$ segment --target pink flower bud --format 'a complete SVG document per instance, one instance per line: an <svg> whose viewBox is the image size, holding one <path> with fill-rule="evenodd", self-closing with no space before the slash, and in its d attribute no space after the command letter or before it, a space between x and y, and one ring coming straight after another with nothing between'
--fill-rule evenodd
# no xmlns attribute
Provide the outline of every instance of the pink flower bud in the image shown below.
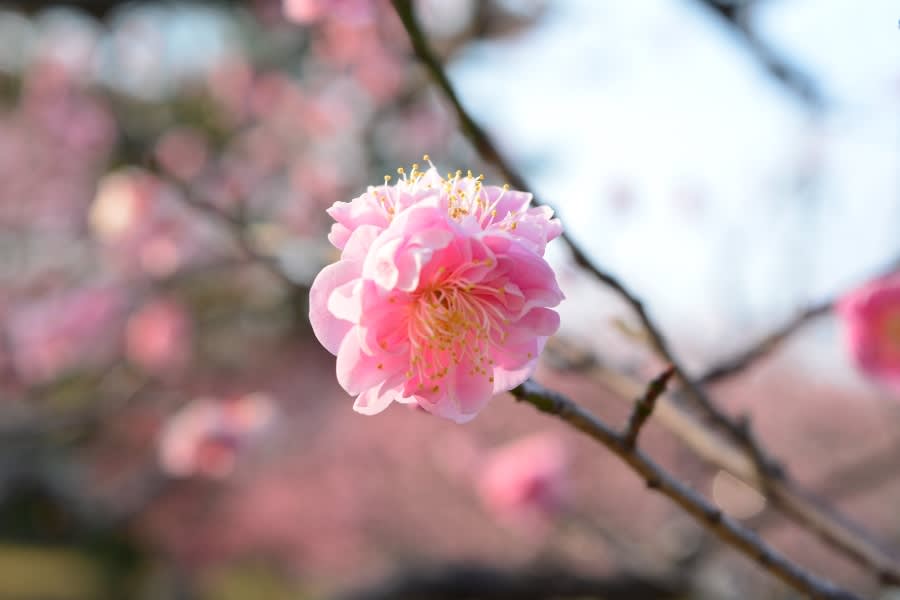
<svg viewBox="0 0 900 600"><path fill-rule="evenodd" d="M848 349L857 367L867 374L881 381L896 390L900 391L900 274L871 282L847 294L838 304L838 312L845 324L845 338Z"/></svg>

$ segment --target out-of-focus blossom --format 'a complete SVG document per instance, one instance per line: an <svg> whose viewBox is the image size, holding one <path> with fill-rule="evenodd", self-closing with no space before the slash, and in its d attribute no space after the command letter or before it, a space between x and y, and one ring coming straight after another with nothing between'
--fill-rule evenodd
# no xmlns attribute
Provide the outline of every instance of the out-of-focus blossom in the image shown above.
<svg viewBox="0 0 900 600"><path fill-rule="evenodd" d="M181 267L202 237L196 234L197 225L173 197L174 191L156 176L139 169L133 168L110 173L101 179L89 215L91 228L99 239L110 246L110 259L129 270L135 264L148 274L158 277L168 276Z"/></svg>
<svg viewBox="0 0 900 600"><path fill-rule="evenodd" d="M145 305L129 318L126 328L126 354L130 360L150 372L163 373L183 368L190 360L192 343L192 326L187 312L181 304L171 299L158 299Z"/></svg>
<svg viewBox="0 0 900 600"><path fill-rule="evenodd" d="M170 475L177 477L201 476L215 479L226 477L234 471L240 453L250 443L259 437L272 422L275 412L273 401L264 394L255 393L226 400L203 398L194 400L173 416L166 424L159 441L159 457L161 468Z"/></svg>
<svg viewBox="0 0 900 600"><path fill-rule="evenodd" d="M301 24L310 24L325 18L332 18L354 23L361 23L368 22L373 16L373 4L376 0L283 0L283 8L285 16L288 20Z"/></svg>
<svg viewBox="0 0 900 600"><path fill-rule="evenodd" d="M120 240L139 227L148 215L158 184L155 180L135 170L127 170L112 173L102 178L98 184L97 194L89 212L89 221L92 228L101 240L113 242Z"/></svg>
<svg viewBox="0 0 900 600"><path fill-rule="evenodd" d="M30 382L37 383L48 381L68 370L99 361L113 350L115 336L111 334L124 309L124 297L120 290L102 287L71 290L58 296L44 298L9 313L9 340L16 368L23 378Z"/></svg>
<svg viewBox="0 0 900 600"><path fill-rule="evenodd" d="M178 179L183 180L190 180L198 176L206 165L208 156L208 150L206 141L200 133L190 128L179 128L168 131L158 142L155 149L156 158L164 169Z"/></svg>
<svg viewBox="0 0 900 600"><path fill-rule="evenodd" d="M453 175L444 180L434 168L422 173L414 165L412 173L394 185L374 187L349 203L337 202L328 212L336 221L328 238L342 252L340 261L325 268L314 281L310 295L310 319L318 340L337 357L337 380L349 394L357 396L354 409L366 415L381 412L393 401L418 404L429 412L459 422L471 420L493 395L519 385L532 373L545 340L559 328L559 317L552 308L564 298L552 269L542 257L547 243L562 232L549 207L529 208L530 194L482 184L481 177Z"/></svg>
<svg viewBox="0 0 900 600"><path fill-rule="evenodd" d="M900 275L889 277L871 282L847 294L838 304L838 312L842 316L845 327L847 347L855 363L862 371L894 388L900 392Z"/></svg>
<svg viewBox="0 0 900 600"><path fill-rule="evenodd" d="M236 125L244 120L249 109L250 95L253 87L254 73L252 67L241 57L231 57L226 60L222 60L209 74L207 78L207 85L210 94L224 112L226 117Z"/></svg>
<svg viewBox="0 0 900 600"><path fill-rule="evenodd" d="M569 454L559 437L549 434L536 434L515 441L494 451L487 459L479 476L478 491L486 507L499 518L508 522L529 522L538 524L556 515L565 508L568 500L568 478Z"/></svg>

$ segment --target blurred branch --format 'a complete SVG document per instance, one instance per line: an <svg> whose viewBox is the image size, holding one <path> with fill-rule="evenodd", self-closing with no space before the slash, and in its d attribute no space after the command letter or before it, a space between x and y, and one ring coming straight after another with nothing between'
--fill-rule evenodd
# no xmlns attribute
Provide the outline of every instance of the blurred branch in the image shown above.
<svg viewBox="0 0 900 600"><path fill-rule="evenodd" d="M695 0L700 4L719 17L724 25L742 42L753 57L770 76L805 103L815 110L822 110L825 106L825 98L819 86L813 78L761 39L750 25L748 16L749 4L732 0Z"/></svg>
<svg viewBox="0 0 900 600"><path fill-rule="evenodd" d="M425 569L414 569L396 575L377 585L339 596L339 600L457 600L461 598L476 598L480 600L544 600L548 598L571 599L588 597L609 600L659 600L681 598L684 592L681 585L625 574L601 578L588 576L557 568L550 568L540 565L513 572L478 565L452 564L437 568Z"/></svg>
<svg viewBox="0 0 900 600"><path fill-rule="evenodd" d="M178 197L186 206L212 217L219 222L230 235L246 258L253 260L261 265L286 286L290 289L297 289L301 287L289 277L285 273L271 257L261 253L255 248L252 240L249 236L245 220L240 216L232 214L208 202L195 198L187 185L180 185Z"/></svg>
<svg viewBox="0 0 900 600"><path fill-rule="evenodd" d="M810 307L774 331L766 335L763 339L731 358L719 364L715 365L697 378L697 382L702 385L706 385L717 382L737 374L746 369L767 356L792 335L812 320L831 311L833 307L833 301L827 301Z"/></svg>
<svg viewBox="0 0 900 600"><path fill-rule="evenodd" d="M58 6L63 6L77 8L97 18L104 18L121 6L135 3L134 0L5 0L3 5L31 14L36 13L42 10ZM219 5L223 4L223 0L188 0L196 4L202 4ZM237 0L225 0L224 4L235 4Z"/></svg>
<svg viewBox="0 0 900 600"><path fill-rule="evenodd" d="M858 596L810 573L773 549L754 533L739 524L690 488L656 464L640 450L630 445L624 434L619 433L561 394L546 389L530 379L510 392L513 396L532 405L540 411L555 416L604 445L644 479L648 487L668 497L718 537L796 590L816 599L852 600Z"/></svg>

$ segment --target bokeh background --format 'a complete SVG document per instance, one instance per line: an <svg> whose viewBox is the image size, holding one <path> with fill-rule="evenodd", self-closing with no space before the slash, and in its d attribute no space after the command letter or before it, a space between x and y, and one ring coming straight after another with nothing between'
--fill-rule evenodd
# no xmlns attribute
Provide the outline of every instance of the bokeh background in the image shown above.
<svg viewBox="0 0 900 600"><path fill-rule="evenodd" d="M333 377L334 361L313 338L306 318L308 286L319 269L337 257L325 239L330 223L324 209L428 154L443 172L470 168L502 183L459 131L454 113L416 62L401 23L383 0L73 1L0 1L0 599L183 598L791 598L787 590L744 558L724 548L604 451L529 408L500 396L473 422L462 427L398 405L375 417L358 416ZM833 299L900 256L900 9L895 2L836 0L419 0L415 6L464 103L593 257L636 289L688 365L698 373L734 355L814 303ZM760 363L711 389L723 408L751 416L758 435L800 481L822 494L889 546L900 547L900 407L897 395L858 374L846 355L839 321L827 315L808 323ZM568 298L560 309L564 322L537 375L617 424L627 415L620 378L646 378L659 371L624 304L572 265L564 247L553 247L550 254ZM654 457L798 562L875 597L893 593L780 518L757 492L695 455L654 421L643 438Z"/></svg>

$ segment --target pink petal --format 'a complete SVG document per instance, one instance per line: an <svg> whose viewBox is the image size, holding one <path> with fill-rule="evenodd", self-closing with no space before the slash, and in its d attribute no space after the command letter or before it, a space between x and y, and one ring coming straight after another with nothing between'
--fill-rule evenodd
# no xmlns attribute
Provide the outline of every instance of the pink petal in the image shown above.
<svg viewBox="0 0 900 600"><path fill-rule="evenodd" d="M341 256L342 260L353 260L364 261L370 248L377 237L383 229L374 225L361 225L350 234L343 247L343 251Z"/></svg>
<svg viewBox="0 0 900 600"><path fill-rule="evenodd" d="M408 357L404 354L381 354L374 356L365 353L361 349L357 332L350 332L344 339L337 354L336 371L339 384L351 395L360 394L367 389L379 385L389 377L403 371L408 365Z"/></svg>
<svg viewBox="0 0 900 600"><path fill-rule="evenodd" d="M340 261L326 267L317 275L310 289L310 306L309 319L315 335L321 344L331 353L336 355L343 339L351 327L351 323L337 318L328 310L328 300L334 289L360 276L362 264L356 261Z"/></svg>
<svg viewBox="0 0 900 600"><path fill-rule="evenodd" d="M369 388L358 396L353 406L353 410L364 415L374 415L379 413L386 409L396 397L396 392L393 390L383 390L383 384L376 387Z"/></svg>

